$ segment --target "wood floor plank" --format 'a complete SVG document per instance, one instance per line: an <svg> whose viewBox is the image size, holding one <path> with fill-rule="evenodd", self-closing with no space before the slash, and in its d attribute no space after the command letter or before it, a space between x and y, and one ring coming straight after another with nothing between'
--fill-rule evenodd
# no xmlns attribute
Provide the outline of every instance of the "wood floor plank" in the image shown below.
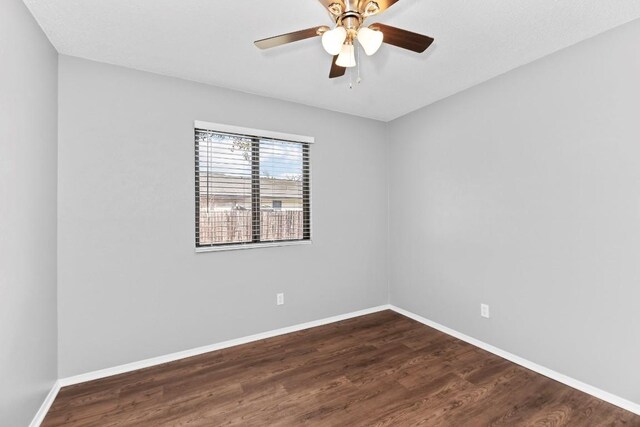
<svg viewBox="0 0 640 427"><path fill-rule="evenodd" d="M391 311L385 311L230 348L107 378L63 388L55 400L42 425L46 427L67 426L121 427L126 426L289 426L306 425L329 426L396 426L400 425L443 426L640 426L640 417L526 369Z"/></svg>

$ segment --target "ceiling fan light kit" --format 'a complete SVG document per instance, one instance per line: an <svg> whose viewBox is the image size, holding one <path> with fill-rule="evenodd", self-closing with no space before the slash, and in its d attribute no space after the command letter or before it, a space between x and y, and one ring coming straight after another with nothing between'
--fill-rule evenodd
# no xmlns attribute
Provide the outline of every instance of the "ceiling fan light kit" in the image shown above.
<svg viewBox="0 0 640 427"><path fill-rule="evenodd" d="M347 31L342 27L340 26L325 32L322 36L322 44L326 52L332 55L336 55L340 53L345 42L347 37Z"/></svg>
<svg viewBox="0 0 640 427"><path fill-rule="evenodd" d="M341 51L336 60L336 65L346 68L356 67L355 52L354 45L351 43L346 43L342 46Z"/></svg>
<svg viewBox="0 0 640 427"><path fill-rule="evenodd" d="M329 78L344 76L346 68L356 67L355 48L354 43L359 42L367 56L374 55L384 43L419 53L423 52L434 42L433 38L394 27L378 23L368 26L363 25L365 20L386 10L400 0L319 0L336 24L333 30L326 26L316 27L256 41L255 45L261 49L265 49L318 36L321 36L323 49L333 57Z"/></svg>
<svg viewBox="0 0 640 427"><path fill-rule="evenodd" d="M363 27L358 30L357 39L367 55L370 56L376 53L381 46L383 42L384 38L382 31L374 30L367 27Z"/></svg>

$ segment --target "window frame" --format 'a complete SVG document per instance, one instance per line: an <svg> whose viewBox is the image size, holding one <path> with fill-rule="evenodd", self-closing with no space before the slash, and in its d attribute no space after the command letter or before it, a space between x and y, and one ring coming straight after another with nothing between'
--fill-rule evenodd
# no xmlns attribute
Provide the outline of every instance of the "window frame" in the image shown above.
<svg viewBox="0 0 640 427"><path fill-rule="evenodd" d="M304 238L299 240L289 240L245 243L229 243L207 246L198 246L196 231L193 236L195 252L200 253L272 247L302 245L308 245L313 243L312 174L312 164L311 157L309 154L308 179L306 183L303 180L303 191L308 192L309 214L309 223L308 238ZM264 130L229 125L195 120L192 135L195 135L196 129L229 134L236 134L243 137L259 139L273 139L310 145L315 143L314 137ZM197 164L193 174L194 202L194 226L196 227L199 220L198 203L198 195L197 168ZM195 138L193 138L193 150L194 156L197 156L197 147Z"/></svg>

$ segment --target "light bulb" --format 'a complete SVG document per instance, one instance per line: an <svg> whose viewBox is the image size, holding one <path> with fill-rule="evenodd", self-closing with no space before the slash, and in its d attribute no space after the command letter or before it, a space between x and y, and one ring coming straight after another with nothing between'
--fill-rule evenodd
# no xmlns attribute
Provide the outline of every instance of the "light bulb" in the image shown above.
<svg viewBox="0 0 640 427"><path fill-rule="evenodd" d="M339 26L331 30L327 31L323 33L322 38L322 44L324 48L328 53L332 55L336 55L340 53L342 46L346 39L347 33L344 27Z"/></svg>
<svg viewBox="0 0 640 427"><path fill-rule="evenodd" d="M352 43L347 43L342 46L341 51L336 61L336 65L347 68L356 66L354 47Z"/></svg>
<svg viewBox="0 0 640 427"><path fill-rule="evenodd" d="M363 27L358 30L357 38L364 50L367 55L370 56L376 53L380 47L383 41L383 33L377 30L373 30L367 27Z"/></svg>

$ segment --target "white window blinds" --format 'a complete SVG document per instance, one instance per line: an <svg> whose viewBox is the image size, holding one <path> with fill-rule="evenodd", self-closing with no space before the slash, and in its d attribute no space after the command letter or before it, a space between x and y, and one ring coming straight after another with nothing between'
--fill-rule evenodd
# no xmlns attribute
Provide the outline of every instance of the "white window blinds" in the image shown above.
<svg viewBox="0 0 640 427"><path fill-rule="evenodd" d="M305 241L311 239L310 170L310 143L213 130L195 126L195 186L196 204L195 233L196 247L200 248L281 242Z"/></svg>

